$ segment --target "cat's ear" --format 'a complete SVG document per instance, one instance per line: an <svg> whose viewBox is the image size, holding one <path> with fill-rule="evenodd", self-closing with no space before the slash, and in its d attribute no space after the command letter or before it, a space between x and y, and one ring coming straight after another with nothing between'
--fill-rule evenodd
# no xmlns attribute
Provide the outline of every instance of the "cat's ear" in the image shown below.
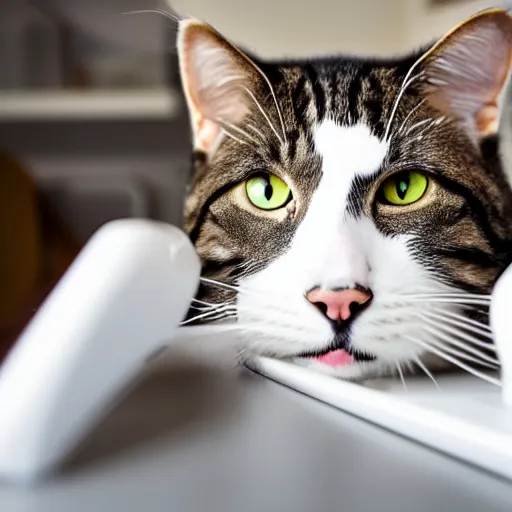
<svg viewBox="0 0 512 512"><path fill-rule="evenodd" d="M180 22L178 40L178 50L181 78L191 118L195 149L208 153L213 152L222 136L222 127L241 123L249 111L251 96L256 94L263 78L262 74L253 62L240 50L230 43L210 26L198 20L189 19Z"/></svg>
<svg viewBox="0 0 512 512"><path fill-rule="evenodd" d="M479 141L481 137L495 133L498 129L500 100L504 88L508 80L512 61L512 17L503 9L489 9L473 16L454 29L434 45L422 58L422 68L425 74L423 82L428 99L431 104L449 117L457 119L464 123L475 142Z"/></svg>

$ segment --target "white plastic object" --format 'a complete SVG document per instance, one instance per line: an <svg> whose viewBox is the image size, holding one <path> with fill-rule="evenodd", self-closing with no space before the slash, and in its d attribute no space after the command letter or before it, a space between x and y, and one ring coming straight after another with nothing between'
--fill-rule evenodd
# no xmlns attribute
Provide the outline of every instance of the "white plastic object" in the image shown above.
<svg viewBox="0 0 512 512"><path fill-rule="evenodd" d="M512 266L498 280L492 295L490 315L493 330L502 364L503 397L500 388L466 373L445 374L436 376L439 389L426 377L406 377L407 390L398 379L382 379L359 384L336 379L287 362L266 358L250 358L246 364L254 371L307 395L390 430L508 479L512 480L512 299Z"/></svg>
<svg viewBox="0 0 512 512"><path fill-rule="evenodd" d="M512 408L512 264L501 276L498 280L493 291L490 315L490 320L494 341L501 364L502 398L505 404Z"/></svg>
<svg viewBox="0 0 512 512"><path fill-rule="evenodd" d="M22 334L0 369L0 478L15 481L32 481L55 469L85 437L132 381L143 372L147 362L172 340L178 325L185 315L199 282L200 263L192 244L183 232L167 224L144 220L118 220L104 225L89 241Z"/></svg>

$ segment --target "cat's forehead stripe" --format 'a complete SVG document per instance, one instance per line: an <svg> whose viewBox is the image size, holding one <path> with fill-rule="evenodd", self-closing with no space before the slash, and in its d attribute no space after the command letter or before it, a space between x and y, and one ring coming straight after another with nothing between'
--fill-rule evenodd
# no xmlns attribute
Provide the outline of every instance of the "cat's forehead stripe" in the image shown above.
<svg viewBox="0 0 512 512"><path fill-rule="evenodd" d="M368 126L362 123L351 126L341 126L330 119L319 124L315 129L314 140L316 149L323 159L322 170L325 178L330 180L330 175L343 175L344 179L349 178L351 182L357 175L362 177L374 174L382 165L388 149L388 143L376 137Z"/></svg>
<svg viewBox="0 0 512 512"><path fill-rule="evenodd" d="M355 216L361 209L359 204L363 197L359 194L355 203L351 194L357 184L374 175L381 169L388 151L388 143L372 134L370 127L362 123L351 126L340 125L330 119L319 124L314 131L314 142L316 151L321 158L321 177L318 189L314 193L312 201L321 203L326 217L342 217L348 212Z"/></svg>
<svg viewBox="0 0 512 512"><path fill-rule="evenodd" d="M313 193L306 213L296 232L286 257L293 261L300 261L301 268L309 269L309 286L352 286L356 283L367 283L367 269L362 259L356 257L357 252L346 214L350 208L349 197L354 181L358 178L364 178L374 174L380 169L386 156L388 145L375 136L367 125L361 123L351 126L341 125L332 120L325 120L317 125L312 133L316 153L321 157L320 171L321 176L318 186Z"/></svg>

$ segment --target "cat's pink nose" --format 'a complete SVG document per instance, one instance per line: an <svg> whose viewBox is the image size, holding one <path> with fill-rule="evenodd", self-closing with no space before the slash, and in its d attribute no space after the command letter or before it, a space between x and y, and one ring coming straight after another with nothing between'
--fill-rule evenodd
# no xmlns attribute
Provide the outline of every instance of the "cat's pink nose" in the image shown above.
<svg viewBox="0 0 512 512"><path fill-rule="evenodd" d="M361 288L353 288L341 290L324 290L317 288L307 293L306 297L310 302L318 307L331 321L345 321L355 314L368 306L372 298L371 291Z"/></svg>

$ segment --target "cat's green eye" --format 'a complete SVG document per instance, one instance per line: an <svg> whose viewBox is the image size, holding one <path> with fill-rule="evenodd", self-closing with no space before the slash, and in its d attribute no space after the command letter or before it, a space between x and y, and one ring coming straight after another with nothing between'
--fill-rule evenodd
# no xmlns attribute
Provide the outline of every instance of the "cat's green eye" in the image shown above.
<svg viewBox="0 0 512 512"><path fill-rule="evenodd" d="M264 210L273 210L281 208L289 202L292 196L291 191L287 184L275 175L269 174L259 174L247 180L245 185L247 195L252 204L258 208Z"/></svg>
<svg viewBox="0 0 512 512"><path fill-rule="evenodd" d="M428 178L423 174L413 171L404 171L391 176L385 180L380 189L381 198L385 203L397 206L403 206L412 204L422 198L426 191L428 186Z"/></svg>

